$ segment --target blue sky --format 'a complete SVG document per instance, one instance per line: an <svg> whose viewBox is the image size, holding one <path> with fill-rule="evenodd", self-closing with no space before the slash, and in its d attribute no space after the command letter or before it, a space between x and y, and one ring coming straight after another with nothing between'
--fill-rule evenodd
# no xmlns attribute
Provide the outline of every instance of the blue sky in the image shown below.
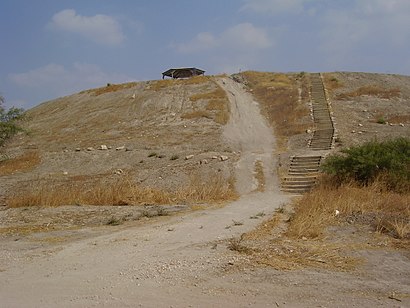
<svg viewBox="0 0 410 308"><path fill-rule="evenodd" d="M28 109L44 101L108 83L160 79L162 72L171 67L193 66L206 70L206 74L233 73L245 70L252 70L284 72L297 71L356 71L390 73L410 75L410 0L173 0L0 0L0 93L6 98L6 107L14 106Z"/></svg>

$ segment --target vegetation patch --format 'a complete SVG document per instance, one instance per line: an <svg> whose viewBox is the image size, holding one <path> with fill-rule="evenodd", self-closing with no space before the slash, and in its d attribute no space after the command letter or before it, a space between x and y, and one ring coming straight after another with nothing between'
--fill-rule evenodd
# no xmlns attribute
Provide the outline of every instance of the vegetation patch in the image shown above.
<svg viewBox="0 0 410 308"><path fill-rule="evenodd" d="M342 150L341 154L333 155L327 158L321 168L327 173L333 176L334 180L338 183L348 183L354 181L362 185L368 185L376 180L385 182L385 186L391 190L406 192L410 192L410 140L406 138L400 138L383 142L372 141L368 142L363 145Z"/></svg>
<svg viewBox="0 0 410 308"><path fill-rule="evenodd" d="M205 76L195 76L190 78L184 79L166 79L155 81L150 84L150 89L154 91L156 91L173 86L180 85L191 85L200 84L210 81L209 77Z"/></svg>
<svg viewBox="0 0 410 308"><path fill-rule="evenodd" d="M0 176L8 175L12 174L16 172L27 172L31 170L41 162L40 154L36 151L29 151L20 156L15 158L5 159L0 162Z"/></svg>
<svg viewBox="0 0 410 308"><path fill-rule="evenodd" d="M299 101L298 85L295 79L284 74L261 72L248 71L241 74L257 99L261 104L262 110L268 120L275 130L275 134L278 138L279 148L286 148L286 142L290 137L304 132L310 125L310 121L305 123L301 119L308 117L309 113L308 104ZM302 92L301 97L308 98L307 87L308 81L305 75L298 77L295 75L300 80Z"/></svg>
<svg viewBox="0 0 410 308"><path fill-rule="evenodd" d="M401 93L400 89L399 88L395 88L387 89L377 85L367 85L369 86L364 86L350 92L338 94L336 97L337 99L344 100L351 99L356 97L365 96L372 96L384 99L389 99L396 98L400 97Z"/></svg>
<svg viewBox="0 0 410 308"><path fill-rule="evenodd" d="M6 204L11 207L39 206L52 207L67 205L79 205L83 204L92 205L149 205L172 204L194 204L226 202L237 198L232 179L226 179L221 176L217 175L204 179L197 175L192 177L189 184L178 189L171 191L162 190L150 187L145 187L137 184L127 177L121 178L114 181L108 181L103 178L93 182L75 181L51 181L43 180L32 182L29 186L6 199Z"/></svg>
<svg viewBox="0 0 410 308"><path fill-rule="evenodd" d="M107 84L107 86L94 89L87 90L80 93L88 93L92 95L97 96L108 93L115 92L126 89L131 88L137 85L137 83L135 82L129 82L131 83L117 84Z"/></svg>

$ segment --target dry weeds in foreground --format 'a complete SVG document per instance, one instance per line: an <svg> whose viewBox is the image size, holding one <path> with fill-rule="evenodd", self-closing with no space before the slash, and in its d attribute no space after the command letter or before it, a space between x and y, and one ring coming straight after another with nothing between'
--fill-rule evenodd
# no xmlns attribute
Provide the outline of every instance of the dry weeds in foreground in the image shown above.
<svg viewBox="0 0 410 308"><path fill-rule="evenodd" d="M383 233L391 238L384 237L383 245L390 243L394 248L406 249L410 248L410 193L400 194L387 191L383 183L377 182L368 187L362 187L352 184L335 187L329 180L324 184L320 185L312 192L304 195L295 201L291 210L284 208L278 209L274 216L261 224L254 230L243 235L238 239L232 239L228 244L228 248L241 253L247 265L256 265L269 266L279 270L289 270L307 267L317 267L342 271L354 270L361 261L351 255L351 251L369 248L379 247L381 240L376 238ZM351 233L342 231L336 235L329 227L337 226L341 231L345 225L352 226L358 230L371 230L375 232L374 241L367 239L358 231L358 238L351 237Z"/></svg>
<svg viewBox="0 0 410 308"><path fill-rule="evenodd" d="M189 184L173 192L137 185L128 177L121 178L113 182L108 182L101 179L92 183L68 181L59 183L47 181L38 181L31 184L27 191L8 198L5 203L10 207L41 206L53 207L65 205L146 205L169 204L191 204L225 202L236 199L237 195L233 187L233 182L218 175L207 179L202 179L198 176L193 176Z"/></svg>
<svg viewBox="0 0 410 308"><path fill-rule="evenodd" d="M328 226L337 223L340 219L344 218L350 221L357 221L372 225L371 226L374 230L387 231L394 237L403 239L410 238L410 193L399 194L385 190L383 184L377 181L366 187L361 187L354 184L346 184L336 188L331 185L321 185L309 193L304 195L300 201L295 205L295 212L291 220L287 233L288 236L296 238L317 238L323 236Z"/></svg>

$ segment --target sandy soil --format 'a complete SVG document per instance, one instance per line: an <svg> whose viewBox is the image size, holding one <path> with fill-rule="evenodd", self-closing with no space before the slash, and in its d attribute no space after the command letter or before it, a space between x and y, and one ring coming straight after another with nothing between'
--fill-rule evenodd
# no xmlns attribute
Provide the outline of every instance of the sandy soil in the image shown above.
<svg viewBox="0 0 410 308"><path fill-rule="evenodd" d="M291 196L279 192L274 171L276 161L274 155L275 141L265 120L260 114L258 105L241 85L228 78L220 78L216 81L227 91L230 102L231 114L230 121L224 128L225 142L236 152L240 152L240 159L234 164L238 190L243 194L240 199L223 207L217 207L142 220L131 220L119 226L101 226L51 232L3 239L0 254L0 302L2 307L224 307L370 307L378 306L401 307L410 306L409 257L393 250L384 250L356 252L367 259L367 263L355 272L339 272L317 269L308 269L289 271L279 271L269 268L236 266L242 263L242 256L227 249L229 239L251 230L263 220L262 212L267 216L291 200ZM254 173L256 161L261 161L265 183L264 191L255 191L259 180Z"/></svg>

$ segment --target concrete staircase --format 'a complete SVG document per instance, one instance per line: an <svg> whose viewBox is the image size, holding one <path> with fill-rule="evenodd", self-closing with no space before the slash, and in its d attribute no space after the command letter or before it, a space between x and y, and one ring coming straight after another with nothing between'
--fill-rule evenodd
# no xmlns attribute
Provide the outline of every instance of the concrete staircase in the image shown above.
<svg viewBox="0 0 410 308"><path fill-rule="evenodd" d="M316 183L319 172L320 164L323 158L323 151L327 151L332 148L334 129L332 118L330 113L325 90L320 74L311 74L311 109L315 126L312 138L308 144L308 148L312 152L305 155L292 156L290 160L289 168L286 176L282 178L281 189L286 192L297 194L301 194L310 191ZM321 151L319 155L314 152Z"/></svg>
<svg viewBox="0 0 410 308"><path fill-rule="evenodd" d="M325 90L320 74L311 74L311 99L313 119L315 126L315 128L312 139L310 140L309 147L313 150L330 150L332 146L333 139L334 133L334 128L333 123L329 109L329 106L326 98L326 94Z"/></svg>

